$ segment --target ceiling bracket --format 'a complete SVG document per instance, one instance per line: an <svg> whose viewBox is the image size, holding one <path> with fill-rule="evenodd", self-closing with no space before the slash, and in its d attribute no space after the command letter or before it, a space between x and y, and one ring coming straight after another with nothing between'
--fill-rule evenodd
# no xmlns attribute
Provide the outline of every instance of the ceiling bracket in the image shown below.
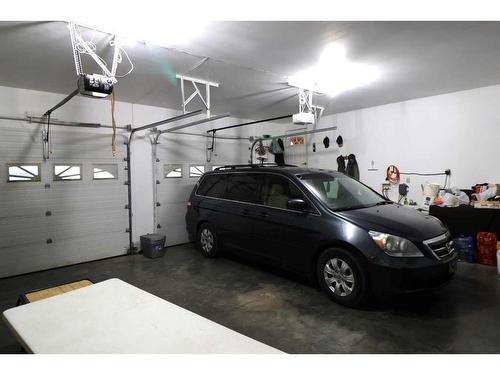
<svg viewBox="0 0 500 375"><path fill-rule="evenodd" d="M114 45L113 61L111 71L107 67L103 59L99 57L95 51L95 46L83 39L77 28L77 25L73 22L68 22L68 29L69 27L76 72L79 77L84 74L81 58L81 54L86 54L90 55L97 65L101 68L104 75L112 80L113 84L118 82L115 78L117 67L121 59L120 55L121 43L119 38L115 35L112 45Z"/></svg>
<svg viewBox="0 0 500 375"><path fill-rule="evenodd" d="M299 105L299 113L313 113L313 106L312 102L313 96L313 91L298 87Z"/></svg>
<svg viewBox="0 0 500 375"><path fill-rule="evenodd" d="M196 97L200 99L206 110L207 118L211 118L211 111L210 88L213 87L219 87L219 83L199 79L177 74L176 78L180 80L181 84L182 106L183 113L186 113L187 109L187 105ZM190 96L186 98L185 81L191 82L194 90ZM199 85L205 85L205 98L203 95L198 86Z"/></svg>

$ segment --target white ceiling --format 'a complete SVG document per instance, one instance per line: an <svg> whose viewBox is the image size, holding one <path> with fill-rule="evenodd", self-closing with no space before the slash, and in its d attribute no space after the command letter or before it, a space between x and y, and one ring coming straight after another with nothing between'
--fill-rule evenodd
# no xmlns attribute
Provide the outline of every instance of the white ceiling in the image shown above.
<svg viewBox="0 0 500 375"><path fill-rule="evenodd" d="M295 89L286 85L287 77L314 64L318 59L323 47L330 42L339 41L346 47L348 58L355 61L376 65L382 73L379 80L371 85L349 91L334 98L324 96L315 98L316 104L327 106L327 113L334 113L432 95L491 85L500 83L500 22L214 22L209 24L202 35L175 50L139 44L126 48L136 67L132 75L121 80L117 87L118 100L129 102L180 109L181 105L179 83L171 78L177 73L184 74L219 82L220 87L212 91L212 103L215 113L228 112L242 118L260 118L297 112L298 101ZM0 85L69 94L76 86L76 78L68 30L64 22L0 22ZM93 39L104 57L112 51L105 45L112 36L83 28L85 39ZM195 71L187 72L205 56L211 58ZM100 71L86 59L84 66L89 73Z"/></svg>

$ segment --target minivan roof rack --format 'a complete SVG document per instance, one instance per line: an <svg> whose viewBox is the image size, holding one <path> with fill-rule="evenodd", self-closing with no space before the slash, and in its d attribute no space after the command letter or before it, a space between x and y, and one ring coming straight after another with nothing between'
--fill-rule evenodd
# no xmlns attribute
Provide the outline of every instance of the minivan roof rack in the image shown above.
<svg viewBox="0 0 500 375"><path fill-rule="evenodd" d="M260 164L247 164L227 165L223 166L213 169L216 171L221 170L248 169L254 169L273 166L273 167L277 166L286 167L297 167L296 165L292 165L288 164L279 165L275 163L262 163Z"/></svg>

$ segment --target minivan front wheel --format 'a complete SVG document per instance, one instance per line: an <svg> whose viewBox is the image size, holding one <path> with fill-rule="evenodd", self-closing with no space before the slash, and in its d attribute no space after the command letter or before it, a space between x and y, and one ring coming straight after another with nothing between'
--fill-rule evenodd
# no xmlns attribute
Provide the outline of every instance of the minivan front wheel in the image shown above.
<svg viewBox="0 0 500 375"><path fill-rule="evenodd" d="M211 258L216 257L218 252L218 245L216 233L211 225L207 223L203 223L200 227L198 231L197 242L197 246L204 256Z"/></svg>
<svg viewBox="0 0 500 375"><path fill-rule="evenodd" d="M322 288L329 297L336 302L347 306L354 307L362 305L368 300L369 294L368 277L360 261L351 252L344 249L336 248L326 249L320 256L317 265L317 274L318 280Z"/></svg>

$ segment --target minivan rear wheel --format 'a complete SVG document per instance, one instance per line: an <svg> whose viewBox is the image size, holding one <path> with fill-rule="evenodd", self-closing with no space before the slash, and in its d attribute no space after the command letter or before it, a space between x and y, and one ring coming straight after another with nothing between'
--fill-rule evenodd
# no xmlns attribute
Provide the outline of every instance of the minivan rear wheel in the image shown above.
<svg viewBox="0 0 500 375"><path fill-rule="evenodd" d="M317 264L317 277L320 285L329 298L340 304L352 307L360 306L366 303L369 297L370 291L368 283L368 276L357 256L347 250L339 248L331 248L326 250L319 256Z"/></svg>
<svg viewBox="0 0 500 375"><path fill-rule="evenodd" d="M218 245L217 236L214 229L211 225L207 223L202 223L198 231L197 240L197 246L204 256L211 258L217 257L218 252Z"/></svg>

